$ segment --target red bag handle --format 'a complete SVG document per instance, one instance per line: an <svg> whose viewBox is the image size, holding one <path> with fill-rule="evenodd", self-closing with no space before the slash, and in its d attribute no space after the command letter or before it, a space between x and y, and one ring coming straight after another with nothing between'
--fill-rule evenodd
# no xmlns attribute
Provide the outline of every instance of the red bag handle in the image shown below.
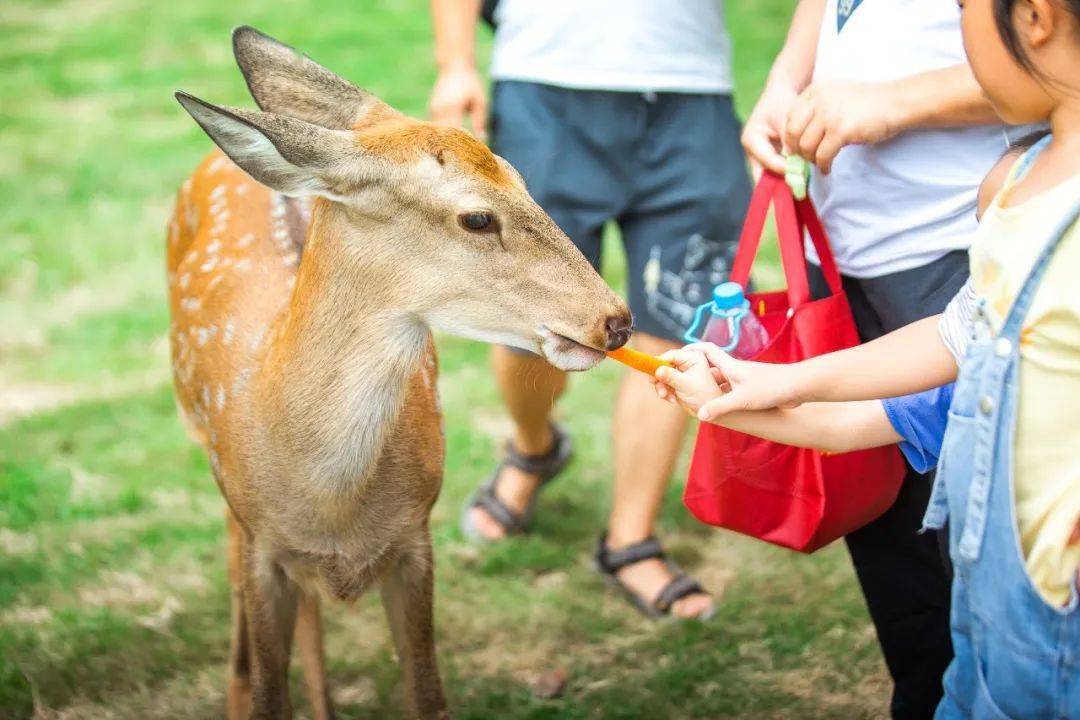
<svg viewBox="0 0 1080 720"><path fill-rule="evenodd" d="M778 243L787 286L787 294L790 307L798 307L810 301L810 296L803 236L808 234L817 252L825 279L832 294L843 292L841 278L823 228L811 201L807 199L797 201L781 175L765 170L754 191L740 237L730 279L746 287L749 280L751 267L758 251L769 207L773 206L777 225Z"/></svg>

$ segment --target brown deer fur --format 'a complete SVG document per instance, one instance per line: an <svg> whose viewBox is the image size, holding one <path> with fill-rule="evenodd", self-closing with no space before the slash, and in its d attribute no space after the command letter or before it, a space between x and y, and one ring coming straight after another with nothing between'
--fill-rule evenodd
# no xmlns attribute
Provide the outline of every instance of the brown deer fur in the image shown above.
<svg viewBox="0 0 1080 720"><path fill-rule="evenodd" d="M323 663L319 594L348 602L379 583L413 712L426 719L445 716L445 702L435 660L432 614L432 553L427 519L442 482L443 440L436 388L436 359L430 328L531 348L565 369L585 369L602 359L601 350L625 343L631 321L627 309L526 192L519 176L504 162L465 132L411 120L298 53L248 27L234 32L234 51L261 112L221 108L178 93L181 103L224 150L212 152L182 186L169 228L167 253L173 367L178 407L191 435L205 450L228 506L229 574L233 589L233 630L228 699L229 717L289 718L287 675L291 644L296 641L316 718L332 716ZM310 218L302 245L292 234L284 194L305 198L299 206ZM496 222L482 232L467 230L460 217L479 211L490 213Z"/></svg>

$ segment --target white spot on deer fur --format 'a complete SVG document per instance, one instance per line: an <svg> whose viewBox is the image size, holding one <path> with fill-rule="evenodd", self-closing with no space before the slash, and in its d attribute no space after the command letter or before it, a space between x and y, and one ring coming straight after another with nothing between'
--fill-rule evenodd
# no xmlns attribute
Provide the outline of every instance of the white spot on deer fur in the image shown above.
<svg viewBox="0 0 1080 720"><path fill-rule="evenodd" d="M250 258L244 258L236 262L235 267L237 271L245 272L251 269L252 265Z"/></svg>
<svg viewBox="0 0 1080 720"><path fill-rule="evenodd" d="M252 244L255 239L255 235L249 232L243 235L237 240L236 245L239 248L245 248Z"/></svg>
<svg viewBox="0 0 1080 720"><path fill-rule="evenodd" d="M217 257L210 257L200 266L200 270L205 273L213 270L217 265L219 261Z"/></svg>
<svg viewBox="0 0 1080 720"><path fill-rule="evenodd" d="M240 370L236 377L234 379L232 389L233 394L235 395L243 391L247 384L249 379L253 372L253 368L247 367Z"/></svg>
<svg viewBox="0 0 1080 720"><path fill-rule="evenodd" d="M272 194L271 205L271 216L276 219L284 218L286 213L286 209L284 197L281 193L276 192Z"/></svg>
<svg viewBox="0 0 1080 720"><path fill-rule="evenodd" d="M187 289L190 283L191 277L191 273L186 272L179 276L178 284L181 289Z"/></svg>
<svg viewBox="0 0 1080 720"><path fill-rule="evenodd" d="M193 235L197 233L199 225L199 217L198 208L193 204L188 204L186 208L185 217L185 221L189 234Z"/></svg>
<svg viewBox="0 0 1080 720"><path fill-rule="evenodd" d="M182 298L180 301L180 306L183 311L188 312L197 312L201 307L201 301L197 298Z"/></svg>
<svg viewBox="0 0 1080 720"><path fill-rule="evenodd" d="M296 265L300 257L295 253L290 253L282 257L282 261L284 265L291 267Z"/></svg>
<svg viewBox="0 0 1080 720"><path fill-rule="evenodd" d="M216 405L219 412L224 409L226 401L226 392L224 386L220 383L217 388L216 397Z"/></svg>
<svg viewBox="0 0 1080 720"><path fill-rule="evenodd" d="M220 274L216 274L210 280L206 287L206 291L210 291L214 289L224 278L224 276Z"/></svg>
<svg viewBox="0 0 1080 720"><path fill-rule="evenodd" d="M243 196L247 193L248 189L248 184L244 183L240 183L235 188L235 192L237 196Z"/></svg>
<svg viewBox="0 0 1080 720"><path fill-rule="evenodd" d="M226 191L226 186L223 184L217 184L211 191L208 196L212 203L213 202L222 197ZM217 158L211 165L212 168L216 163L224 158Z"/></svg>
<svg viewBox="0 0 1080 720"><path fill-rule="evenodd" d="M296 281L296 276L292 275L286 279L286 284L287 288L291 289L295 287Z"/></svg>
<svg viewBox="0 0 1080 720"><path fill-rule="evenodd" d="M266 324L263 324L250 336L248 344L249 350L254 351L258 349L262 344L268 328Z"/></svg>
<svg viewBox="0 0 1080 720"><path fill-rule="evenodd" d="M221 244L220 240L215 239L207 245L205 249L208 254L216 254L221 248Z"/></svg>
<svg viewBox="0 0 1080 720"><path fill-rule="evenodd" d="M225 157L219 156L214 159L207 167L207 174L218 172L224 168L228 161Z"/></svg>
<svg viewBox="0 0 1080 720"><path fill-rule="evenodd" d="M228 318L226 322L223 331L222 342L226 345L230 345L233 339L234 333L234 322L232 318Z"/></svg>
<svg viewBox="0 0 1080 720"><path fill-rule="evenodd" d="M208 327L200 327L196 328L196 341L198 346L201 347L205 346L216 334L218 330L216 326L212 326Z"/></svg>
<svg viewBox="0 0 1080 720"><path fill-rule="evenodd" d="M200 394L201 408L205 413L205 410L209 408L211 400L209 387L205 386L201 386Z"/></svg>

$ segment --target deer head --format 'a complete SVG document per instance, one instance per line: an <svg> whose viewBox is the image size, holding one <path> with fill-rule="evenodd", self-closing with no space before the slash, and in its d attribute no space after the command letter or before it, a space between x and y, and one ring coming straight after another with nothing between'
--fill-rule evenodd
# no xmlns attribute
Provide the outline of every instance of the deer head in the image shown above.
<svg viewBox="0 0 1080 720"><path fill-rule="evenodd" d="M624 302L614 294L560 229L535 202L512 167L465 131L411 119L287 46L249 27L240 27L233 34L235 56L260 111L221 107L178 92L177 99L214 141L241 168L258 181L282 193L319 197L303 262L321 262L331 276L332 292L345 303L375 294L383 307L395 307L409 320L461 336L512 345L540 353L558 367L569 370L587 369L603 358L602 350L623 346L631 333L631 316Z"/></svg>

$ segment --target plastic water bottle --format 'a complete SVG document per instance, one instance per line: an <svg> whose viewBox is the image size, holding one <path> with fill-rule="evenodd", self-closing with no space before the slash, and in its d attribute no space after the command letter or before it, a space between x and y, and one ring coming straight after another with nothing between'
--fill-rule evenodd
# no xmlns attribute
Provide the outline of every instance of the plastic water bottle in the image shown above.
<svg viewBox="0 0 1080 720"><path fill-rule="evenodd" d="M769 342L768 334L761 322L750 310L749 304L740 285L734 282L726 282L714 287L712 301L699 307L692 325L685 335L687 342L705 341L713 343L736 358L745 359L755 357ZM699 337L694 332L704 319L704 329Z"/></svg>

